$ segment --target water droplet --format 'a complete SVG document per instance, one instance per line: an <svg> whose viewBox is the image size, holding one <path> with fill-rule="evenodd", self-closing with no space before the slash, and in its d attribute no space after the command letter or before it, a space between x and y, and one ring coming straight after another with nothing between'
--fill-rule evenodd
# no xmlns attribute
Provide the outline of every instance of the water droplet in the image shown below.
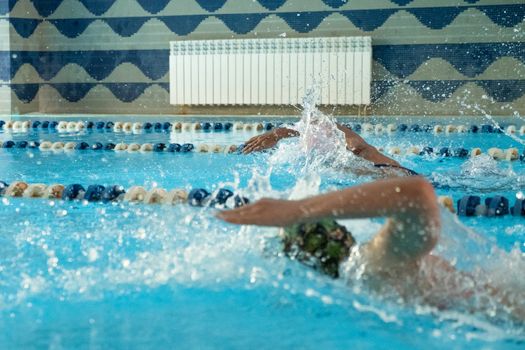
<svg viewBox="0 0 525 350"><path fill-rule="evenodd" d="M139 239L145 239L146 237L146 230L144 228L140 228L137 230L136 237Z"/></svg>
<svg viewBox="0 0 525 350"><path fill-rule="evenodd" d="M98 251L94 248L90 248L88 252L88 258L89 262L93 262L99 259L99 255Z"/></svg>
<svg viewBox="0 0 525 350"><path fill-rule="evenodd" d="M56 212L56 216L60 217L64 217L67 216L68 212L69 211L62 209L64 210L59 210Z"/></svg>

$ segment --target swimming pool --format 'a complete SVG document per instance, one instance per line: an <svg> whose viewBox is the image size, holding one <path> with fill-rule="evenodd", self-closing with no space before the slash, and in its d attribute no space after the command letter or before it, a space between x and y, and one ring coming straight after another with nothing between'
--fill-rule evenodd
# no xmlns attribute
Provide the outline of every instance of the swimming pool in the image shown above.
<svg viewBox="0 0 525 350"><path fill-rule="evenodd" d="M523 348L523 326L512 325L506 320L492 318L490 313L473 316L453 310L440 311L400 304L395 300L372 295L367 290L341 280L332 280L282 256L276 236L277 228L241 228L221 223L213 217L216 209L178 205L174 206L10 198L3 198L0 207L1 229L0 243L0 341L2 348L319 348L443 348L484 347L498 349ZM311 159L301 152L296 140L288 140L276 152L249 155L213 153L82 151L58 152L13 148L0 150L1 180L8 182L19 180L31 183L93 184L189 189L202 188L212 191L222 187L229 188L253 200L265 196L286 197L300 186L303 194L345 187L369 180ZM525 243L525 220L518 216L461 218L459 224L454 216L444 212L445 223L442 242L437 251L466 269L483 268L492 271L505 282L525 291L523 275ZM472 158L448 157L432 154L393 155L401 164L417 171L433 182L438 194L450 196L456 200L467 194L485 197L502 195L514 202L525 186L525 162L496 161L487 156ZM201 131L121 133L106 129L64 133L39 128L22 133L0 133L1 141L41 140L95 143L181 143L237 145L256 134L256 130L212 132ZM522 154L524 146L504 133L456 133L407 132L370 132L365 138L372 144L386 150L431 147L435 150L479 147L485 152L492 147L504 149L517 147ZM365 241L379 226L381 220L355 220L347 223L359 241ZM344 120L355 125L363 121Z"/></svg>

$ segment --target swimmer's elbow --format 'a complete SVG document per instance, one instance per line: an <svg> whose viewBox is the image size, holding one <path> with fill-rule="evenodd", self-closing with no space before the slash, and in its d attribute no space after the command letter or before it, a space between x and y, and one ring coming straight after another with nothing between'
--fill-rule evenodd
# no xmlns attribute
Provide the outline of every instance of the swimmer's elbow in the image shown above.
<svg viewBox="0 0 525 350"><path fill-rule="evenodd" d="M436 194L432 185L426 180L420 176L413 176L407 179L413 184L411 186L414 192L418 205L415 207L422 212L421 213L425 215L436 216L439 218L439 207Z"/></svg>
<svg viewBox="0 0 525 350"><path fill-rule="evenodd" d="M439 239L441 228L441 220L439 206L433 186L421 176L415 176L410 179L414 182L413 188L416 190L417 201L418 205L416 207L418 218L419 216L420 223L425 229L424 235L426 242L426 250L428 251L432 250L437 243Z"/></svg>
<svg viewBox="0 0 525 350"><path fill-rule="evenodd" d="M403 209L397 212L396 219L401 223L403 228L400 232L404 233L399 237L403 237L404 242L399 244L405 246L404 250L409 256L418 258L427 254L435 247L439 239L441 224L439 207L435 193L431 184L422 177L418 176L413 176L407 178L399 179L400 205Z"/></svg>
<svg viewBox="0 0 525 350"><path fill-rule="evenodd" d="M424 203L436 201L436 197L435 192L433 187L426 179L421 176L412 176L403 179L402 182L401 188L403 193L410 199L420 201Z"/></svg>

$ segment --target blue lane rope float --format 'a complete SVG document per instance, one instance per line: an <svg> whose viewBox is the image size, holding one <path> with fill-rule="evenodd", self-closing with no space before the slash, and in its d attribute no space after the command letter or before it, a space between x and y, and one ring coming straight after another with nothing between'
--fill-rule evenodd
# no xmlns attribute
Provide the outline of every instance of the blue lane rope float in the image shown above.
<svg viewBox="0 0 525 350"><path fill-rule="evenodd" d="M101 185L89 185L84 195L84 199L85 199L90 202L94 202L103 200L102 199L102 195L105 191L105 187Z"/></svg>
<svg viewBox="0 0 525 350"><path fill-rule="evenodd" d="M501 216L508 215L510 211L509 210L509 200L506 198L502 196L496 196L494 197L485 199L485 206L487 207L487 211L486 215L489 216Z"/></svg>
<svg viewBox="0 0 525 350"><path fill-rule="evenodd" d="M237 145L231 144L227 145L209 144L196 144L188 143L184 144L172 143L168 144L162 143L143 143L145 144L133 143L130 144L122 143L115 144L110 142L105 144L99 142L95 142L91 144L83 141L76 142L46 141L19 141L15 142L10 140L8 141L0 142L0 148L9 149L38 149L41 151L51 151L55 152L68 151L89 151L87 150L100 151L102 150L109 151L134 153L138 152L145 153L155 152L184 153L192 152L203 153L241 153L245 145ZM407 155L434 156L446 158L452 157L459 158L475 157L484 153L480 148L474 148L470 150L461 147L452 149L448 147L444 147L437 149L429 146L421 148L417 146L411 146L405 149L395 146L386 148L380 147L378 149L392 155ZM486 154L492 158L499 161L513 161L520 160L525 161L525 149L521 154L517 148L501 149L496 147L492 147L487 150Z"/></svg>
<svg viewBox="0 0 525 350"><path fill-rule="evenodd" d="M461 216L475 216L476 214L476 208L481 205L481 198L478 196L464 196L464 197L457 201L457 207L458 215Z"/></svg>
<svg viewBox="0 0 525 350"><path fill-rule="evenodd" d="M119 121L114 122L94 121L36 121L0 120L0 128L7 132L20 133L26 133L32 130L46 129L55 130L60 133L80 132L86 130L112 131L119 133L163 132L183 132L195 131L212 132L235 131L268 131L283 124L282 123L262 122L245 123L241 122L185 122L181 121L171 122L141 122ZM387 125L366 123L348 123L344 124L357 132L378 134L400 132L445 134L480 133L501 133L525 135L525 125L518 126L510 124L505 127L499 127L489 124L465 126L467 125L414 124L408 125L403 123L398 125L392 123Z"/></svg>
<svg viewBox="0 0 525 350"><path fill-rule="evenodd" d="M62 193L62 199L65 200L73 200L79 198L84 195L86 191L82 185L78 184L73 184L65 187Z"/></svg>
<svg viewBox="0 0 525 350"><path fill-rule="evenodd" d="M511 207L510 212L513 216L525 216L525 199L517 199L513 207Z"/></svg>

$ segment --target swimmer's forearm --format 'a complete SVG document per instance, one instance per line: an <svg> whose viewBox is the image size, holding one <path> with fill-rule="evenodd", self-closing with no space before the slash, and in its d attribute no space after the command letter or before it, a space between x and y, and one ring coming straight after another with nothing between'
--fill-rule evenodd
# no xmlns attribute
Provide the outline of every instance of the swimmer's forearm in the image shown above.
<svg viewBox="0 0 525 350"><path fill-rule="evenodd" d="M418 217L422 220L437 216L439 210L432 186L419 176L409 178L395 178L366 184L301 200L297 203L304 221L315 221L325 217L340 218L394 217L404 217L411 216Z"/></svg>
<svg viewBox="0 0 525 350"><path fill-rule="evenodd" d="M278 128L272 131L279 139L294 137L298 137L300 134L299 132L295 130L282 127L280 128Z"/></svg>
<svg viewBox="0 0 525 350"><path fill-rule="evenodd" d="M247 141L243 149L243 154L248 154L257 151L261 151L276 146L278 142L282 139L297 136L300 134L297 131L286 128L278 128L267 132L261 135L256 136Z"/></svg>
<svg viewBox="0 0 525 350"><path fill-rule="evenodd" d="M421 177L414 176L410 177L394 178L358 186L345 190L303 200L298 203L298 210L306 221L315 221L324 217L341 218L353 218L386 217L390 219L374 237L367 246L367 254L384 263L407 262L416 260L429 253L434 247L438 241L440 229L440 213L436 197L432 186Z"/></svg>
<svg viewBox="0 0 525 350"><path fill-rule="evenodd" d="M360 136L348 127L342 124L337 124L337 127L344 133L348 149L358 156L375 164L389 164L397 166L400 166L400 164L391 158L385 155L380 152L373 146L369 144Z"/></svg>
<svg viewBox="0 0 525 350"><path fill-rule="evenodd" d="M382 153L373 146L369 146L358 155L362 157L362 158L371 162L375 164L386 164L393 165L399 167L400 165L398 162Z"/></svg>

